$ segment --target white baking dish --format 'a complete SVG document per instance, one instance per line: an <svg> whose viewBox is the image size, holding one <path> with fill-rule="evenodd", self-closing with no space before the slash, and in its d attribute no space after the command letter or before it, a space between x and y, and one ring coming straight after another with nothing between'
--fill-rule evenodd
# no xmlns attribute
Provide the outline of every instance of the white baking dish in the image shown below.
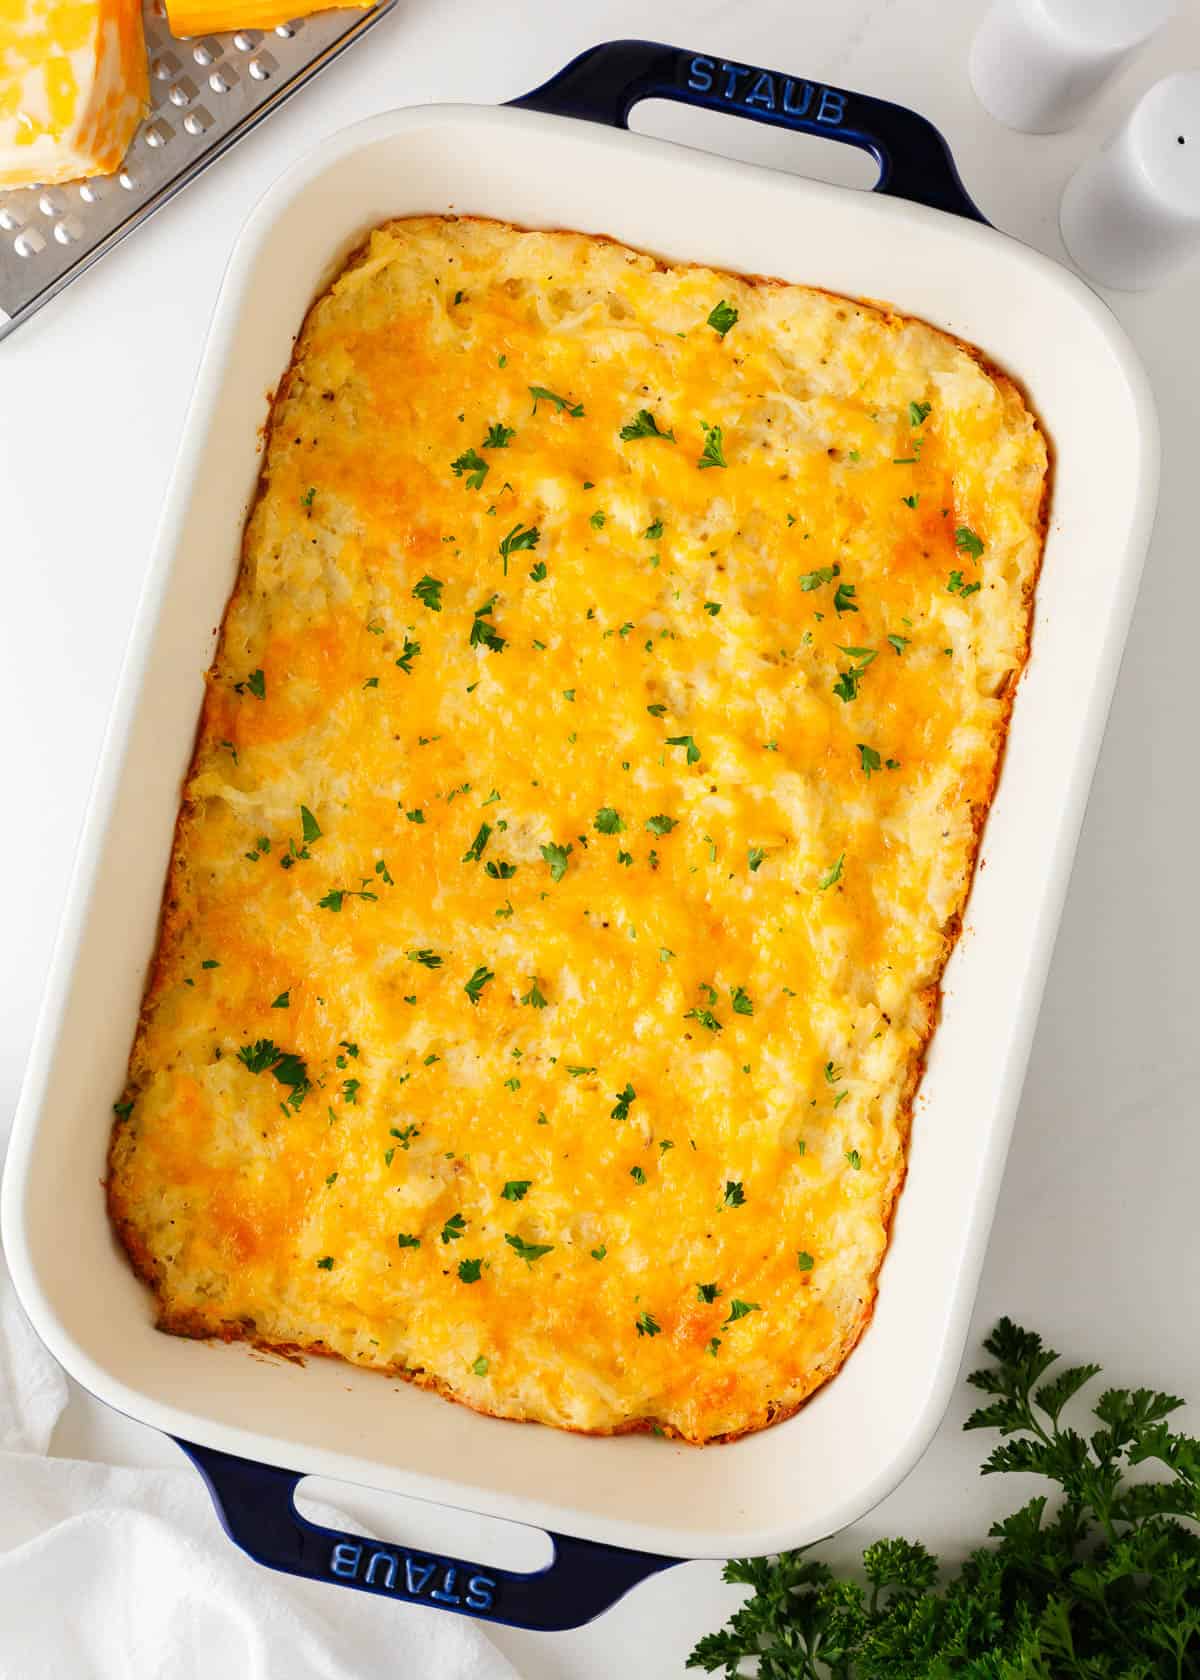
<svg viewBox="0 0 1200 1680"><path fill-rule="evenodd" d="M16 1123L4 1183L4 1233L15 1285L38 1332L73 1377L110 1405L178 1437L292 1472L318 1473L673 1558L769 1552L814 1540L861 1516L910 1470L939 1423L960 1359L1057 920L1152 520L1159 448L1147 381L1111 315L1075 277L983 224L904 201L817 184L598 126L644 91L608 59L608 99L588 123L514 108L424 107L377 116L329 140L267 193L240 237L221 294L102 757ZM842 1373L791 1420L725 1448L699 1451L644 1437L594 1439L483 1418L421 1391L333 1361L298 1366L158 1334L150 1301L112 1240L101 1190L112 1098L119 1093L156 925L176 810L218 622L235 574L241 530L256 480L265 406L308 305L371 226L390 216L447 210L604 233L659 253L888 301L978 345L1025 385L1055 447L1055 488L1030 664L1019 690L1005 763L960 944L947 971L944 1012L916 1109L910 1165L871 1327ZM528 1617L482 1588L442 1591L451 1608L554 1626L582 1619L663 1558L612 1573L612 1553L574 1549L594 1578L589 1605ZM840 93L817 115L827 90L807 88L776 77L768 94L799 125L865 144L862 110L896 112ZM675 93L771 120L762 81L720 79L730 67L671 53ZM307 1572L361 1577L333 1538L308 1544ZM240 1515L226 1511L235 1529L266 1509L271 1486L243 1478ZM290 1568L261 1535L249 1549ZM578 108L577 89L546 101ZM275 1478L285 1498L296 1477Z"/></svg>

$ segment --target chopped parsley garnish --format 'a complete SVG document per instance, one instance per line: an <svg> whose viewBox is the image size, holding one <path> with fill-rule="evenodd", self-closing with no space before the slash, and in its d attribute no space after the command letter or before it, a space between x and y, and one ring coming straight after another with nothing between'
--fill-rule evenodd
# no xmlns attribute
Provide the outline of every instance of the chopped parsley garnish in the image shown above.
<svg viewBox="0 0 1200 1680"><path fill-rule="evenodd" d="M204 959L201 964L202 969L214 969L221 966L218 960L212 959Z"/></svg>
<svg viewBox="0 0 1200 1680"><path fill-rule="evenodd" d="M486 822L482 822L471 844L463 855L460 861L464 863L480 861L492 832L491 825Z"/></svg>
<svg viewBox="0 0 1200 1680"><path fill-rule="evenodd" d="M540 846L541 855L549 866L552 880L557 883L563 879L568 867L568 858L574 849L573 844L563 845L553 842Z"/></svg>
<svg viewBox="0 0 1200 1680"><path fill-rule="evenodd" d="M528 388L533 399L532 413L536 414L539 401L545 401L553 404L559 413L565 412L572 417L576 418L584 416L584 407L582 403L572 405L569 400L543 387L530 385Z"/></svg>
<svg viewBox="0 0 1200 1680"><path fill-rule="evenodd" d="M835 612L839 615L849 612L857 613L859 609L852 599L856 594L856 587L848 584L839 584L834 597Z"/></svg>
<svg viewBox="0 0 1200 1680"><path fill-rule="evenodd" d="M589 1251L592 1258L597 1261L601 1261L606 1257L607 1251L606 1245L602 1244L597 1248Z"/></svg>
<svg viewBox="0 0 1200 1680"><path fill-rule="evenodd" d="M568 1065L567 1070L569 1076L573 1078L594 1074L597 1070L595 1066L579 1065Z"/></svg>
<svg viewBox="0 0 1200 1680"><path fill-rule="evenodd" d="M698 1299L702 1302L710 1304L716 1301L722 1292L718 1285L714 1282L705 1284L699 1282L696 1286Z"/></svg>
<svg viewBox="0 0 1200 1680"><path fill-rule="evenodd" d="M645 539L652 540L657 540L662 537L664 529L663 523L661 519L656 519L650 525L646 527L642 534Z"/></svg>
<svg viewBox="0 0 1200 1680"><path fill-rule="evenodd" d="M495 977L493 972L484 965L479 965L465 984L463 989L473 1005L477 1005L484 987Z"/></svg>
<svg viewBox="0 0 1200 1680"><path fill-rule="evenodd" d="M428 968L435 969L441 966L443 962L442 957L428 947L406 951L407 958Z"/></svg>
<svg viewBox="0 0 1200 1680"><path fill-rule="evenodd" d="M316 1265L318 1269L332 1270L334 1263L334 1258L331 1256L325 1256L317 1261Z"/></svg>
<svg viewBox="0 0 1200 1680"><path fill-rule="evenodd" d="M762 1310L758 1303L748 1302L737 1299L733 1299L730 1304L730 1312L722 1327L724 1327L745 1317L751 1313Z"/></svg>
<svg viewBox="0 0 1200 1680"><path fill-rule="evenodd" d="M651 703L645 708L651 716L660 717L666 714L667 708L664 703Z"/></svg>
<svg viewBox="0 0 1200 1680"><path fill-rule="evenodd" d="M920 498L919 492L901 498L902 502L911 509L915 509L918 507Z"/></svg>
<svg viewBox="0 0 1200 1680"><path fill-rule="evenodd" d="M489 860L485 865L485 871L490 878L503 880L512 878L516 872L517 866L503 860Z"/></svg>
<svg viewBox="0 0 1200 1680"><path fill-rule="evenodd" d="M836 864L832 865L832 869L827 869L817 883L818 890L823 893L827 887L833 887L842 877L842 865L845 861L845 852L842 852Z"/></svg>
<svg viewBox="0 0 1200 1680"><path fill-rule="evenodd" d="M311 510L315 496L315 487L309 487L305 494L301 499L301 505Z"/></svg>
<svg viewBox="0 0 1200 1680"><path fill-rule="evenodd" d="M846 1152L846 1160L853 1170L860 1170L862 1165L861 1157L858 1149L851 1149Z"/></svg>
<svg viewBox="0 0 1200 1680"><path fill-rule="evenodd" d="M506 1181L501 1193L502 1198L508 1201L517 1202L523 1200L531 1185L532 1180Z"/></svg>
<svg viewBox="0 0 1200 1680"><path fill-rule="evenodd" d="M720 614L721 610L721 604L712 600L703 602L703 610L710 616L714 618Z"/></svg>
<svg viewBox="0 0 1200 1680"><path fill-rule="evenodd" d="M637 1184L642 1185L646 1184L646 1177L643 1169L640 1165L636 1165L630 1169L630 1175Z"/></svg>
<svg viewBox="0 0 1200 1680"><path fill-rule="evenodd" d="M519 521L500 542L499 551L504 563L503 570L507 576L509 556L514 553L525 550L532 550L538 543L540 536L539 528L532 526L524 527Z"/></svg>
<svg viewBox="0 0 1200 1680"><path fill-rule="evenodd" d="M411 591L412 596L417 599L428 609L439 613L442 609L441 592L444 586L444 582L426 573L416 584Z"/></svg>
<svg viewBox="0 0 1200 1680"><path fill-rule="evenodd" d="M440 1233L442 1244L448 1244L461 1238L466 1227L466 1221L462 1213L458 1212L445 1222Z"/></svg>
<svg viewBox="0 0 1200 1680"><path fill-rule="evenodd" d="M548 574L546 563L542 561L538 561L530 570L528 575L531 580L537 582L544 581Z"/></svg>
<svg viewBox="0 0 1200 1680"><path fill-rule="evenodd" d="M400 1249L416 1248L421 1246L421 1239L416 1235L405 1233L399 1233L397 1237L397 1242Z"/></svg>
<svg viewBox="0 0 1200 1680"><path fill-rule="evenodd" d="M285 990L278 995L273 1001L271 1007L273 1008L286 1009L290 1007L290 990Z"/></svg>
<svg viewBox="0 0 1200 1680"><path fill-rule="evenodd" d="M811 592L833 581L840 573L840 568L837 564L829 567L819 568L802 575L800 579L800 585L802 592Z"/></svg>
<svg viewBox="0 0 1200 1680"><path fill-rule="evenodd" d="M724 1191L723 1202L724 1207L739 1207L745 1204L745 1194L741 1181L731 1181L726 1182Z"/></svg>
<svg viewBox="0 0 1200 1680"><path fill-rule="evenodd" d="M731 988L730 994L733 1011L739 1015L752 1016L754 1012L752 1000L741 986Z"/></svg>
<svg viewBox="0 0 1200 1680"><path fill-rule="evenodd" d="M752 846L748 850L748 865L751 873L757 872L765 858L766 854L764 849Z"/></svg>
<svg viewBox="0 0 1200 1680"><path fill-rule="evenodd" d="M536 1261L553 1250L553 1245L531 1243L527 1242L518 1235L506 1233L504 1240L527 1265L531 1266Z"/></svg>
<svg viewBox="0 0 1200 1680"><path fill-rule="evenodd" d="M696 1020L709 1031L716 1032L723 1030L721 1022L710 1009L703 1007L694 1007L686 1012L684 1018Z"/></svg>
<svg viewBox="0 0 1200 1680"><path fill-rule="evenodd" d="M480 1355L473 1362L471 1368L474 1374L481 1377L486 1376L489 1370L489 1360L484 1356Z"/></svg>
<svg viewBox="0 0 1200 1680"><path fill-rule="evenodd" d="M539 1010L544 1010L547 1006L547 1000L540 989L537 977L531 977L529 990L520 997L521 1004Z"/></svg>
<svg viewBox="0 0 1200 1680"><path fill-rule="evenodd" d="M411 639L406 635L403 645L401 656L396 659L394 664L406 674L412 674L412 661L421 651L421 644L417 641Z"/></svg>
<svg viewBox="0 0 1200 1680"><path fill-rule="evenodd" d="M652 1337L660 1333L661 1327L649 1312L643 1312L636 1320L636 1330L639 1337L645 1336Z"/></svg>
<svg viewBox="0 0 1200 1680"><path fill-rule="evenodd" d="M955 543L956 549L967 554L973 559L978 560L984 550L985 545L971 527L961 526L955 530Z"/></svg>
<svg viewBox="0 0 1200 1680"><path fill-rule="evenodd" d="M489 464L472 448L459 455L451 464L452 472L462 478L465 474L467 487L473 489L481 489L489 470Z"/></svg>
<svg viewBox="0 0 1200 1680"><path fill-rule="evenodd" d="M721 1338L712 1337L707 1345L707 1350L709 1354L715 1358L721 1346Z"/></svg>
<svg viewBox="0 0 1200 1680"><path fill-rule="evenodd" d="M391 1127L388 1134L397 1139L400 1143L403 1150L407 1151L414 1139L420 1136L421 1128L414 1124L410 1124L403 1128ZM432 1061L439 1059L435 1056L426 1058L426 1066Z"/></svg>
<svg viewBox="0 0 1200 1680"><path fill-rule="evenodd" d="M482 1266L482 1258L471 1258L460 1261L457 1268L457 1274L460 1280L468 1285L480 1281Z"/></svg>
<svg viewBox="0 0 1200 1680"><path fill-rule="evenodd" d="M293 1053L281 1051L270 1039L261 1039L250 1045L243 1045L238 1052L238 1058L252 1075L269 1071L279 1083L289 1088L288 1104L295 1110L299 1109L311 1086L304 1060Z"/></svg>
<svg viewBox="0 0 1200 1680"><path fill-rule="evenodd" d="M691 734L667 738L666 745L686 747L686 761L689 765L699 762L702 754Z"/></svg>
<svg viewBox="0 0 1200 1680"><path fill-rule="evenodd" d="M860 765L867 778L881 769L881 758L878 752L869 745L862 743L856 743L860 756Z"/></svg>
<svg viewBox="0 0 1200 1680"><path fill-rule="evenodd" d="M728 466L723 450L723 435L721 426L717 425L710 426L701 421L701 426L705 436L705 445L697 464L700 469L719 467L724 469Z"/></svg>
<svg viewBox="0 0 1200 1680"><path fill-rule="evenodd" d="M377 902L379 895L366 889L366 881L365 877L361 889L332 889L318 901L318 907L340 914L345 898L356 898L366 901Z"/></svg>
<svg viewBox="0 0 1200 1680"><path fill-rule="evenodd" d="M931 412L931 403L910 402L908 407L910 426L915 428L923 424Z"/></svg>
<svg viewBox="0 0 1200 1680"><path fill-rule="evenodd" d="M405 811L406 820L413 823L419 824L423 824L425 821L423 810L417 808Z"/></svg>
<svg viewBox="0 0 1200 1680"><path fill-rule="evenodd" d="M481 447L492 449L506 448L516 434L514 428L510 428L500 423L494 423L490 425Z"/></svg>
<svg viewBox="0 0 1200 1680"><path fill-rule="evenodd" d="M483 646L494 652L501 652L507 644L489 620L498 597L494 595L475 611L469 639L470 647Z"/></svg>
<svg viewBox="0 0 1200 1680"><path fill-rule="evenodd" d="M656 814L647 819L644 826L647 831L656 836L663 836L671 833L677 825L677 820L665 814Z"/></svg>
<svg viewBox="0 0 1200 1680"><path fill-rule="evenodd" d="M813 1269L814 1263L813 1256L806 1251L802 1250L797 1252L797 1268L802 1271L808 1271Z"/></svg>
<svg viewBox="0 0 1200 1680"><path fill-rule="evenodd" d="M595 529L602 529L606 522L606 515L602 510L597 510L591 514L589 521L590 525Z"/></svg>
<svg viewBox="0 0 1200 1680"><path fill-rule="evenodd" d="M911 639L906 637L894 634L888 634L886 639L893 648L897 655L901 655L903 651L910 643Z"/></svg>
<svg viewBox="0 0 1200 1680"><path fill-rule="evenodd" d="M979 580L969 584L964 583L962 571L955 570L950 573L946 587L948 592L965 598L980 590L983 586Z"/></svg>
<svg viewBox="0 0 1200 1680"><path fill-rule="evenodd" d="M628 1119L631 1105L636 1099L636 1092L628 1080L622 1090L615 1094L615 1105L610 1114L610 1118L622 1121Z"/></svg>
<svg viewBox="0 0 1200 1680"><path fill-rule="evenodd" d="M661 430L652 412L646 409L639 409L634 420L620 427L619 436L622 441L632 441L644 438L656 438L675 443L675 435L673 429Z"/></svg>
<svg viewBox="0 0 1200 1680"><path fill-rule="evenodd" d="M854 699L857 694L859 681L872 661L877 657L877 650L869 648L847 647L839 645L839 651L859 662L853 668L839 673L839 680L833 687L833 691L844 703Z"/></svg>
<svg viewBox="0 0 1200 1680"><path fill-rule="evenodd" d="M593 825L596 831L602 834L610 835L624 831L626 825L617 810L611 807L603 807L596 814Z"/></svg>
<svg viewBox="0 0 1200 1680"><path fill-rule="evenodd" d="M737 322L739 318L739 310L722 299L713 308L707 318L707 323L722 339Z"/></svg>

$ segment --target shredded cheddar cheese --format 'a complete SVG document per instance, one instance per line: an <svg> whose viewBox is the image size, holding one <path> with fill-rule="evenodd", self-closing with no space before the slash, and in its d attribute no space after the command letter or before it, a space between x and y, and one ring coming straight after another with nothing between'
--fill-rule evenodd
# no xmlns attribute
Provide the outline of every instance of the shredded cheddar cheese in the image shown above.
<svg viewBox="0 0 1200 1680"><path fill-rule="evenodd" d="M1047 448L1021 395L971 350L925 324L846 298L659 261L598 238L428 217L382 227L311 312L275 405L263 478L213 670L176 841L157 956L114 1132L109 1189L112 1216L170 1331L330 1352L423 1383L481 1410L595 1432L650 1426L697 1443L758 1428L790 1412L838 1369L869 1319L943 966L957 932L1022 663L1042 538Z"/></svg>

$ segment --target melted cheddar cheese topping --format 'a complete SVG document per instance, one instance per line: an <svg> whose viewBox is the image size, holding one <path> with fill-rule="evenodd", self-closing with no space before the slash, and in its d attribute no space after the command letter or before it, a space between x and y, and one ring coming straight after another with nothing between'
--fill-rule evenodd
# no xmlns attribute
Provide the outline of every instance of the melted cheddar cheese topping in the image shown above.
<svg viewBox="0 0 1200 1680"><path fill-rule="evenodd" d="M326 1351L425 1383L484 1411L595 1432L651 1425L696 1443L753 1429L789 1412L839 1368L869 1317L943 966L959 923L1027 641L1048 467L1044 440L1017 390L967 348L925 324L841 297L659 261L597 238L429 217L384 226L311 311L274 409L264 474L213 670L176 841L159 949L113 1137L109 1202L131 1256L158 1293L162 1328Z"/></svg>

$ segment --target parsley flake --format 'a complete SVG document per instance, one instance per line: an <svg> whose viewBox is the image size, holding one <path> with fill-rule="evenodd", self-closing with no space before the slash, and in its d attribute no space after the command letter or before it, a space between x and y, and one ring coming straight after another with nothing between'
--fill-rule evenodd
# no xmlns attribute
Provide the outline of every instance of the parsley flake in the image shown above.
<svg viewBox="0 0 1200 1680"><path fill-rule="evenodd" d="M710 426L701 421L701 426L705 436L705 446L696 464L700 469L713 468L726 468L728 464L724 456L722 427L718 425Z"/></svg>
<svg viewBox="0 0 1200 1680"><path fill-rule="evenodd" d="M499 552L503 560L503 573L507 576L508 562L511 554L536 547L540 537L540 530L535 526L524 527L519 521L500 542Z"/></svg>
<svg viewBox="0 0 1200 1680"><path fill-rule="evenodd" d="M463 988L473 1006L478 1005L480 997L485 986L494 979L494 972L490 970L484 965L479 965L465 984Z"/></svg>
<svg viewBox="0 0 1200 1680"><path fill-rule="evenodd" d="M739 318L739 310L722 299L713 308L707 318L707 324L723 339L737 322Z"/></svg>
<svg viewBox="0 0 1200 1680"><path fill-rule="evenodd" d="M540 846L541 855L549 866L552 880L556 883L560 882L567 872L568 858L574 849L573 844L563 845L553 842Z"/></svg>
<svg viewBox="0 0 1200 1680"><path fill-rule="evenodd" d="M444 582L426 573L414 586L411 592L412 596L418 600L429 610L439 613L442 609L441 592L444 586Z"/></svg>
<svg viewBox="0 0 1200 1680"><path fill-rule="evenodd" d="M456 476L466 478L467 487L473 489L481 489L489 470L489 464L472 448L459 455L451 464L451 469Z"/></svg>
<svg viewBox="0 0 1200 1680"><path fill-rule="evenodd" d="M675 443L675 435L673 429L661 430L652 412L643 408L638 411L634 420L620 427L619 438L623 441L632 441L644 438L655 438Z"/></svg>
<svg viewBox="0 0 1200 1680"><path fill-rule="evenodd" d="M564 412L574 418L582 417L584 413L583 402L572 405L569 400L544 387L532 385L528 387L533 400L532 414L536 414L539 401L545 401L553 404L559 413Z"/></svg>
<svg viewBox="0 0 1200 1680"><path fill-rule="evenodd" d="M968 554L973 560L978 560L983 553L985 545L972 528L965 526L959 526L955 532L955 549Z"/></svg>
<svg viewBox="0 0 1200 1680"><path fill-rule="evenodd" d="M504 1240L530 1268L533 1263L552 1251L554 1245L531 1243L527 1242L518 1235L506 1233Z"/></svg>

